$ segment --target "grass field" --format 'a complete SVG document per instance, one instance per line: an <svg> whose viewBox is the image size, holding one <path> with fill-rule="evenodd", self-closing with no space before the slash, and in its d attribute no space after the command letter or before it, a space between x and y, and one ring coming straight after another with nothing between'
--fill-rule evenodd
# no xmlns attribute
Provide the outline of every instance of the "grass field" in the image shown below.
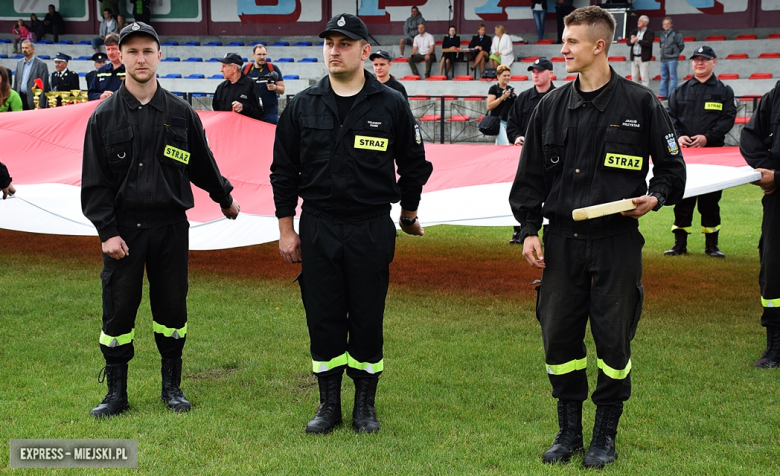
<svg viewBox="0 0 780 476"><path fill-rule="evenodd" d="M541 275L523 261L520 247L507 245L510 228L428 227L424 239L400 235L392 271L385 323L385 372L380 381L376 406L383 429L376 435L355 435L348 426L354 388L347 378L343 388L345 425L329 436L306 436L302 430L318 404L316 382L310 371L307 329L295 277L299 268L282 262L275 243L241 249L191 253L188 340L185 350L183 389L195 406L191 414L171 414L160 400L159 356L154 345L148 299L142 302L136 326L136 354L129 371L130 411L121 417L97 422L87 414L106 392L96 378L103 364L97 341L100 328L100 248L97 238L48 236L0 231L0 474L78 474L70 470L9 470L9 438L138 438L139 474L581 474L581 456L568 465L544 466L539 459L557 431L555 408L545 371L539 326L535 318L532 281ZM619 460L604 472L635 475L755 475L780 473L778 371L752 368L766 341L760 318L757 247L761 213L759 189L745 186L724 192L721 248L728 257L722 261L703 256L703 237L697 232L689 241L690 256L671 258L661 255L672 243L670 207L643 218L645 308L632 349L634 394L626 406L617 437ZM585 402L586 445L590 438L594 406ZM589 337L589 378L595 384L595 349Z"/></svg>

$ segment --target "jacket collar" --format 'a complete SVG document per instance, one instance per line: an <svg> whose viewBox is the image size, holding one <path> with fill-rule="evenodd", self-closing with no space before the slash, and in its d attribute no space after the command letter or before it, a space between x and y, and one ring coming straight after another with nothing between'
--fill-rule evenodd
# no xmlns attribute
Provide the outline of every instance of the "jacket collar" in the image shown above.
<svg viewBox="0 0 780 476"><path fill-rule="evenodd" d="M618 81L623 78L616 73L614 69L610 66L611 77L605 88L592 102L593 106L597 108L600 112L604 112L616 88ZM581 97L577 88L579 85L579 75L576 80L571 83L570 99L569 104L569 109L575 109L583 105L585 102L582 97Z"/></svg>
<svg viewBox="0 0 780 476"><path fill-rule="evenodd" d="M141 106L141 103L128 91L123 83L117 92L127 104L129 108L134 110ZM151 106L161 112L164 110L164 106L163 89L158 82L156 91L150 102L145 105Z"/></svg>
<svg viewBox="0 0 780 476"><path fill-rule="evenodd" d="M384 87L374 76L364 69L365 84L361 92L368 96L376 93L382 92ZM330 94L334 94L330 82L329 76L325 76L307 91L308 94L313 95L324 96Z"/></svg>

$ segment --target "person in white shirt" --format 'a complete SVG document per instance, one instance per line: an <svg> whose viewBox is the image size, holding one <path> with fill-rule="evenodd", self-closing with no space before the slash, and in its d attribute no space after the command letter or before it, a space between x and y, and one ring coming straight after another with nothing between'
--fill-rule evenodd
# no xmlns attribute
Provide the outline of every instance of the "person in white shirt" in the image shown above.
<svg viewBox="0 0 780 476"><path fill-rule="evenodd" d="M435 42L434 38L431 34L426 32L425 24L418 24L418 35L414 38L412 54L409 59L408 62L413 75L420 76L418 72L416 63L425 61L426 65L425 78L430 78L432 65L437 60L434 52Z"/></svg>
<svg viewBox="0 0 780 476"><path fill-rule="evenodd" d="M495 34L491 47L490 62L491 68L496 68L500 64L510 66L514 61L513 43L510 36L502 25L499 25L494 28Z"/></svg>

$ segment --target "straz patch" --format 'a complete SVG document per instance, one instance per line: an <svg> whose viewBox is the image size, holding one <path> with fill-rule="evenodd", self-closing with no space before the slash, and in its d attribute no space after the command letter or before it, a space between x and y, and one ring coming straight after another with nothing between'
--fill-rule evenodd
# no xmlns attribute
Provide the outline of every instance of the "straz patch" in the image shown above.
<svg viewBox="0 0 780 476"><path fill-rule="evenodd" d="M705 102L704 107L705 110L711 110L722 111L723 107L723 104L718 102Z"/></svg>
<svg viewBox="0 0 780 476"><path fill-rule="evenodd" d="M190 153L166 144L164 152L164 156L168 157L174 160L187 164L189 163Z"/></svg>
<svg viewBox="0 0 780 476"><path fill-rule="evenodd" d="M364 149L382 151L387 151L389 140L384 138L380 138L364 136L355 136L354 148L359 149Z"/></svg>
<svg viewBox="0 0 780 476"><path fill-rule="evenodd" d="M673 133L671 133L664 136L667 143L667 149L670 154L674 155L678 154L679 150L675 136Z"/></svg>
<svg viewBox="0 0 780 476"><path fill-rule="evenodd" d="M611 153L607 152L604 163L604 166L613 168L617 168L631 170L636 170L638 171L642 169L643 157Z"/></svg>

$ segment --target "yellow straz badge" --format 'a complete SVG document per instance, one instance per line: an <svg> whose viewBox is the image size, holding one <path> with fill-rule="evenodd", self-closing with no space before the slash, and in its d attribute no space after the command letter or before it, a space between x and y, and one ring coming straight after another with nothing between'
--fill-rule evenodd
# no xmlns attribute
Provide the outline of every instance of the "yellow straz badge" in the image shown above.
<svg viewBox="0 0 780 476"><path fill-rule="evenodd" d="M713 110L722 111L723 107L723 103L713 102L705 102L704 107L705 110Z"/></svg>
<svg viewBox="0 0 780 476"><path fill-rule="evenodd" d="M607 152L604 163L605 167L618 168L632 170L642 170L643 158L639 156L634 156L611 153Z"/></svg>
<svg viewBox="0 0 780 476"><path fill-rule="evenodd" d="M382 151L387 151L389 141L388 139L364 136L355 136L354 148L359 149L364 149Z"/></svg>
<svg viewBox="0 0 780 476"><path fill-rule="evenodd" d="M188 164L190 157L190 153L174 147L167 145L166 144L164 152L164 156L168 157L172 159L183 163Z"/></svg>

